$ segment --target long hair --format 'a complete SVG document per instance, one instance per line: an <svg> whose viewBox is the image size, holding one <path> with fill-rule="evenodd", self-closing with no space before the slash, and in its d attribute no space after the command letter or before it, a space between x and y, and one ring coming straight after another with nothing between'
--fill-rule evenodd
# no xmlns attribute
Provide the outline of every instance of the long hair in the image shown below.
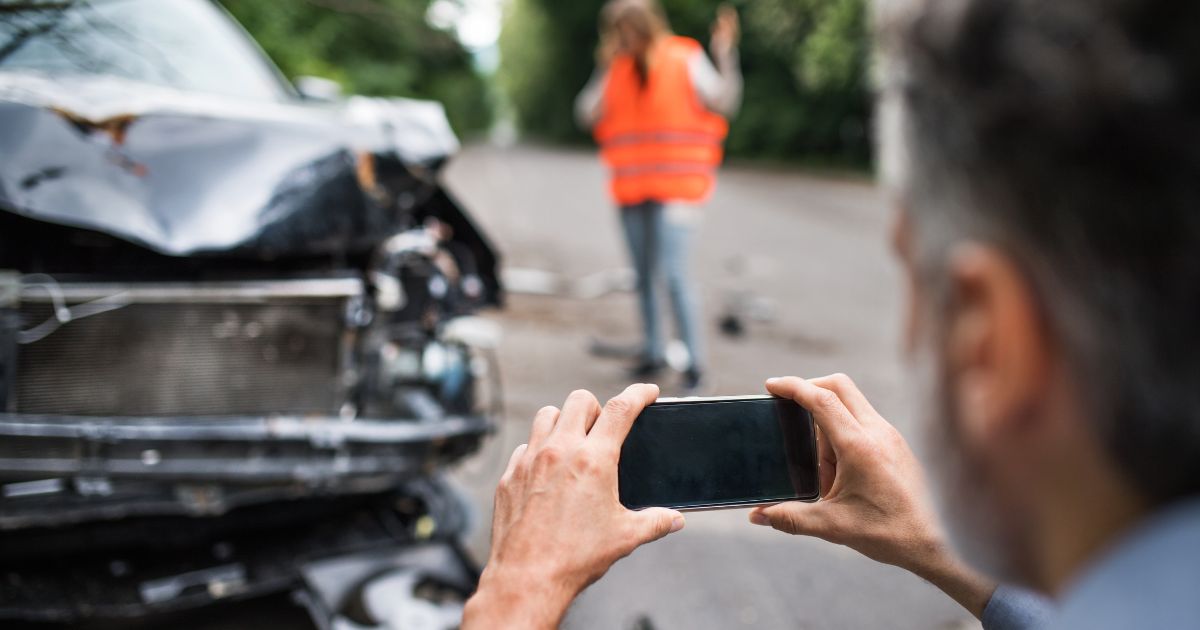
<svg viewBox="0 0 1200 630"><path fill-rule="evenodd" d="M604 6L601 12L601 31L603 37L616 37L618 26L626 26L635 32L649 44L653 43L670 34L671 30L664 11L657 0L609 0ZM640 82L644 85L647 79L649 64L649 54L654 46L648 45L644 51L634 59Z"/></svg>

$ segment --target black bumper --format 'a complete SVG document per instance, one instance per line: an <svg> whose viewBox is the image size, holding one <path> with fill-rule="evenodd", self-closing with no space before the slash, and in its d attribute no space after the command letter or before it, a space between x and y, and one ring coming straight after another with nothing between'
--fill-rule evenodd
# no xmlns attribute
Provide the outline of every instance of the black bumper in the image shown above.
<svg viewBox="0 0 1200 630"><path fill-rule="evenodd" d="M0 531L138 516L161 515L213 516L244 505L317 496L380 492L430 472L475 450L492 425L482 416L449 416L433 421L282 416L259 417L91 418L0 413L0 485L5 500L0 501Z"/></svg>

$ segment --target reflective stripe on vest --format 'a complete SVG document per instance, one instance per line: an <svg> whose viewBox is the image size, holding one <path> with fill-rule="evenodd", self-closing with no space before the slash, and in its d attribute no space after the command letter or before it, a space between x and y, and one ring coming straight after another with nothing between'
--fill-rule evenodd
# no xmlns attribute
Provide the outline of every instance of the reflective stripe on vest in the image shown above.
<svg viewBox="0 0 1200 630"><path fill-rule="evenodd" d="M606 148L630 145L647 144L709 144L720 147L723 141L723 136L715 133L695 132L631 132L616 135L603 141L601 146Z"/></svg>
<svg viewBox="0 0 1200 630"><path fill-rule="evenodd" d="M623 206L648 200L701 202L710 195L715 183L715 172L723 157L722 144L727 132L726 120L704 108L696 96L688 70L690 55L704 53L696 40L673 36L660 44L645 82L639 80L632 57L620 57L613 62L605 90L602 115L594 133L604 161L610 168L610 190L615 201Z"/></svg>
<svg viewBox="0 0 1200 630"><path fill-rule="evenodd" d="M710 174L717 170L714 166L696 163L692 164L686 163L663 163L665 164L637 165L613 168L612 173L617 177L632 177L665 173L672 174Z"/></svg>

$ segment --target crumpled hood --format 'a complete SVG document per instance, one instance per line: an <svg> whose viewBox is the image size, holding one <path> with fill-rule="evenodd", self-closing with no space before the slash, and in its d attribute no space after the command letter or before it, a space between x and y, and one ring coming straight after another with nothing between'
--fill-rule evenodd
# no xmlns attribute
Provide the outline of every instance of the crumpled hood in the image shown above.
<svg viewBox="0 0 1200 630"><path fill-rule="evenodd" d="M339 104L237 101L104 76L44 77L37 74L0 72L0 209L38 220L105 232L164 254L177 256L233 250L251 250L273 256L343 253L378 241L405 219L398 199L437 184L420 177L459 148L440 103L413 100L353 97ZM390 169L404 177L382 177Z"/></svg>

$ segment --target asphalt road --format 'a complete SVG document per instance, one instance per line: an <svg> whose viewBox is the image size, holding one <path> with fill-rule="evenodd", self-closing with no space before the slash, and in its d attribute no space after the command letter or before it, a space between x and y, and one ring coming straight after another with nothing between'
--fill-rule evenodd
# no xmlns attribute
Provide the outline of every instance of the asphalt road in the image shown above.
<svg viewBox="0 0 1200 630"><path fill-rule="evenodd" d="M714 394L761 393L763 379L777 374L818 375L839 371L851 374L883 414L908 433L908 399L898 347L902 285L885 243L889 216L882 195L866 181L817 177L790 171L725 167L715 196L706 208L693 263L704 301ZM900 570L869 561L849 549L749 525L744 510L689 514L686 530L635 552L584 593L570 612L564 627L575 629L639 629L643 618L658 630L752 628L972 628L970 616L928 584ZM628 266L616 214L604 195L604 174L592 153L520 146L507 149L481 145L468 148L449 169L448 181L504 253L506 266L553 271L571 279ZM507 310L492 316L505 330L499 354L505 385L506 419L496 438L455 473L478 509L470 547L481 557L486 553L492 489L512 448L524 441L531 416L544 404L559 404L573 388L589 388L603 400L626 385L621 362L589 355L592 338L628 344L637 338L633 295L619 292L597 299L512 294ZM742 338L723 337L715 324L729 303L746 304L744 290L774 319L750 322ZM662 381L665 394L677 387L675 377Z"/></svg>

